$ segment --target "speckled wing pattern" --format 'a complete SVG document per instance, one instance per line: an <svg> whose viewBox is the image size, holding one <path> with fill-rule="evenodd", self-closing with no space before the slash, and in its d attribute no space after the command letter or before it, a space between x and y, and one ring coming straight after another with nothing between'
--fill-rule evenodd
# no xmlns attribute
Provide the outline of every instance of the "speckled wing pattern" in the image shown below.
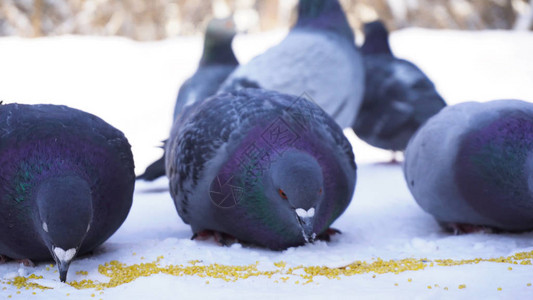
<svg viewBox="0 0 533 300"><path fill-rule="evenodd" d="M320 131L320 135L327 140L323 143L333 143L341 148L347 162L351 162L351 168L356 169L351 145L344 137L338 125L317 106L302 98L309 105L305 106L293 106L295 98L259 89L244 89L239 91L217 95L193 106L183 119L177 120L173 127L170 140L167 147L166 167L168 176L170 180L170 189L175 198L176 206L181 217L188 223L188 210L190 198L202 177L206 168L214 166L220 166L243 137L247 130L261 122L271 122L289 110L296 115L304 116L299 119L314 132ZM187 148L187 145L195 145L194 149ZM311 109L312 119L309 115Z"/></svg>

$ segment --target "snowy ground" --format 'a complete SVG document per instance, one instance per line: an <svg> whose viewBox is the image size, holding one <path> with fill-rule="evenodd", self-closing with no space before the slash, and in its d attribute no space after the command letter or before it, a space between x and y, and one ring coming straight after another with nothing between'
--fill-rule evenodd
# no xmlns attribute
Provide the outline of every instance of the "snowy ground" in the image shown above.
<svg viewBox="0 0 533 300"><path fill-rule="evenodd" d="M0 266L0 298L31 299L33 293L44 299L72 298L123 299L157 297L161 299L214 297L225 298L260 296L264 298L278 297L321 298L334 295L340 298L525 298L533 295L533 266L488 262L455 266L430 266L430 260L441 259L495 258L533 250L533 233L517 234L452 236L441 231L434 221L416 205L406 187L400 167L375 163L389 159L390 154L367 146L347 132L352 141L359 166L357 188L352 204L334 226L344 232L329 243L322 242L280 252L236 246L221 248L210 241L189 241L191 231L178 217L168 192L166 178L150 183L138 182L132 210L124 225L92 256L78 259L72 263L68 279L72 281L90 280L106 282L108 278L98 273L98 265L115 260L130 265L154 261L161 255L160 266L175 265L189 266L190 260L200 260L199 264L246 265L258 263L259 271L282 270L271 278L260 276L229 282L211 277L187 276L179 277L160 274L139 278L129 283L100 291L89 289L78 290L60 282L54 268L42 263L33 268L11 263ZM122 38L66 37L36 39L0 38L0 100L7 102L64 104L96 114L125 132L133 147L138 173L162 153L155 147L169 132L174 101L179 85L195 70L202 44L201 38L178 38L161 42L139 43ZM434 80L445 99L451 104L469 100L484 101L501 98L517 98L533 102L533 34L502 32L462 32L409 29L392 34L392 45L397 55L414 61ZM373 272L334 279L318 276L309 284L303 284L301 268L288 276L286 268L302 265L338 268L356 261L374 262L378 258L385 259L426 258L428 262L424 270L379 274ZM243 63L280 40L286 32L280 31L260 35L237 37L234 47ZM44 276L34 282L53 289L19 290L5 283L20 274ZM288 263L285 270L273 264L281 261Z"/></svg>

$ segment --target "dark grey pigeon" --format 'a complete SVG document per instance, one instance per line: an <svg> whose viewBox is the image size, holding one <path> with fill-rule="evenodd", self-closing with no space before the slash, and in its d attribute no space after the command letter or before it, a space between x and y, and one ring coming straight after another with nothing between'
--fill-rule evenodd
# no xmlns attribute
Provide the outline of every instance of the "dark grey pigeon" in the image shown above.
<svg viewBox="0 0 533 300"><path fill-rule="evenodd" d="M166 150L166 169L170 182L170 190L179 214L185 223L190 224L195 237L211 231L222 244L225 237L234 237L240 241L274 249L282 249L311 242L316 238L328 238L329 227L343 212L351 201L356 179L356 167L351 146L334 120L315 104L305 99L254 88L216 95L191 107L187 115L175 122Z"/></svg>
<svg viewBox="0 0 533 300"><path fill-rule="evenodd" d="M196 72L193 76L184 82L179 91L173 115L173 121L183 112L185 108L198 101L213 95L217 92L220 86L224 81L235 69L239 65L231 46L233 39L236 33L234 24L232 20L228 19L214 19L208 24L205 35L203 54ZM137 178L140 179L151 181L165 175L164 155L160 159L148 166L144 173Z"/></svg>
<svg viewBox="0 0 533 300"><path fill-rule="evenodd" d="M465 103L445 108L438 114L430 119L415 135L407 147L404 169L404 173L409 187L417 203L447 229L453 230L457 233L477 231L486 229L500 231L524 231L533 229L533 177L531 168L533 164L533 104L516 100L502 100L485 103Z"/></svg>
<svg viewBox="0 0 533 300"><path fill-rule="evenodd" d="M403 151L411 137L426 120L440 111L446 104L437 91L431 80L415 65L408 61L396 58L392 53L388 40L388 33L383 23L376 21L364 25L365 37L365 42L362 49L366 71L366 81L364 99L358 115L353 124L353 130L361 139L373 146L394 151Z"/></svg>
<svg viewBox="0 0 533 300"><path fill-rule="evenodd" d="M306 93L331 116L343 129L351 126L361 104L364 86L364 71L361 56L354 42L354 35L341 6L337 0L300 0L298 8L298 19L296 24L282 42L256 57L246 64L241 66L227 78L220 91L229 91L243 87L236 83L251 82L265 89L291 95L299 96Z"/></svg>
<svg viewBox="0 0 533 300"><path fill-rule="evenodd" d="M126 218L131 207L135 179L133 159L128 141L121 132L95 116L66 106L9 104L0 106L0 253L3 258L21 259L40 261L54 259L58 265L60 281L65 281L70 263L76 255L87 253L101 244L117 230Z"/></svg>

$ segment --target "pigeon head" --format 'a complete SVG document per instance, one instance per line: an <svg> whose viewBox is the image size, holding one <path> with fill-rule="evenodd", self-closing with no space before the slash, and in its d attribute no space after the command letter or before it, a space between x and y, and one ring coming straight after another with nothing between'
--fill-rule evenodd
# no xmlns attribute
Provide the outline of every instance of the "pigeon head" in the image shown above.
<svg viewBox="0 0 533 300"><path fill-rule="evenodd" d="M235 24L232 18L227 18L223 19L214 19L210 21L205 32L204 49L200 65L219 64L228 64L237 65L238 63L232 49L232 43L233 39L236 34Z"/></svg>
<svg viewBox="0 0 533 300"><path fill-rule="evenodd" d="M227 42L231 42L236 34L235 24L232 18L225 18L223 19L213 19L208 23L205 35L206 39L212 41Z"/></svg>
<svg viewBox="0 0 533 300"><path fill-rule="evenodd" d="M278 214L287 216L284 219L300 230L306 242L313 242L316 236L314 229L314 216L318 205L323 198L324 181L321 168L315 158L308 154L297 150L289 150L278 159L271 164L266 180L265 189L265 194L270 201L274 202L272 206L279 209Z"/></svg>
<svg viewBox="0 0 533 300"><path fill-rule="evenodd" d="M366 55L371 54L388 54L392 55L388 39L388 31L385 25L381 21L377 20L366 24L364 26L365 41L361 49L362 53Z"/></svg>
<svg viewBox="0 0 533 300"><path fill-rule="evenodd" d="M34 219L41 224L37 224L41 237L51 253L58 266L60 274L60 280L64 283L70 263L77 253L89 230L93 214L92 211L92 199L91 190L86 181L77 176L62 176L47 179L40 184L37 190L36 198L38 217Z"/></svg>
<svg viewBox="0 0 533 300"><path fill-rule="evenodd" d="M298 8L298 20L295 27L304 28L319 29L338 33L353 41L354 39L354 35L342 8L338 0L300 0Z"/></svg>

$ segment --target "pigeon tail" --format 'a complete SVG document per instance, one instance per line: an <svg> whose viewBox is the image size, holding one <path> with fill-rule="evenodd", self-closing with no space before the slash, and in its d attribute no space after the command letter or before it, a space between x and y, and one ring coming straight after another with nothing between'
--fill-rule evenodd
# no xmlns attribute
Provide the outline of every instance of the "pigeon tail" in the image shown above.
<svg viewBox="0 0 533 300"><path fill-rule="evenodd" d="M136 178L138 180L153 181L160 177L165 176L165 156L163 153L163 156L154 162L146 168L144 173Z"/></svg>

